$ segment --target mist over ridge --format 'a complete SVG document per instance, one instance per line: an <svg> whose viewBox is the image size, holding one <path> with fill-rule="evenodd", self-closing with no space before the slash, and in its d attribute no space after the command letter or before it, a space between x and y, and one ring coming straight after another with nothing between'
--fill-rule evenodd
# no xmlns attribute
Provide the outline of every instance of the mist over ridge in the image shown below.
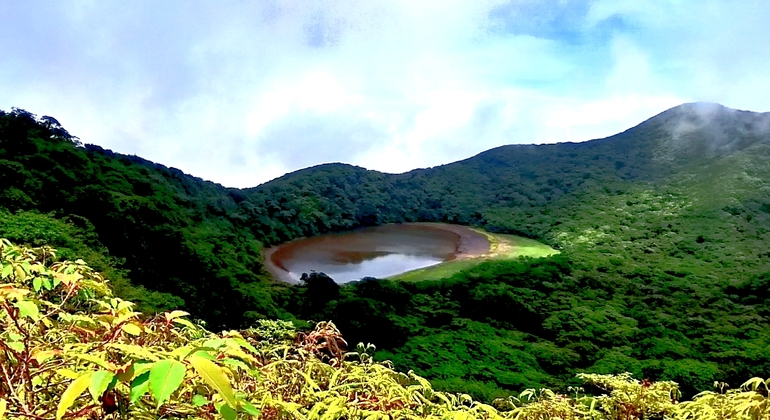
<svg viewBox="0 0 770 420"><path fill-rule="evenodd" d="M428 168L417 168L401 173L392 173L377 171L343 162L322 163L288 173L252 188L268 184L276 180L307 173L316 169L338 165L345 165L355 168L381 173L387 175L404 175L413 174L479 158L489 160L490 156L511 155L526 155L541 150L572 149L576 150L612 147L612 142L634 136L637 142L650 142L648 146L653 148L654 159L659 163L671 163L681 158L711 157L733 153L756 144L770 141L770 112L757 112L732 109L716 103L706 102L693 102L679 105L664 111L620 133L602 139L590 139L579 142L562 142L542 144L517 144L501 145L456 162L448 162L441 165Z"/></svg>

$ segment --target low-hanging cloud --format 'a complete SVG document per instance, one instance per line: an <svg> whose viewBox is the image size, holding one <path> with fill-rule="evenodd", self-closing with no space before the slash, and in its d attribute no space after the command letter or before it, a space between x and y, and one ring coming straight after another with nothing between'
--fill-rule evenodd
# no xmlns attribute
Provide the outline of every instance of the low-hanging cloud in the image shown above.
<svg viewBox="0 0 770 420"><path fill-rule="evenodd" d="M768 8L750 3L589 0L381 1L330 0L310 3L298 0L251 2L102 2L71 0L51 4L40 1L7 2L0 7L0 36L13 42L0 43L0 110L15 106L56 117L72 133L93 144L144 157L229 186L253 186L289 171L320 163L341 161L393 173L462 159L500 144L578 141L611 135L678 103L705 100L745 109L765 110L770 83L765 76L770 54L756 41L770 37Z"/></svg>
<svg viewBox="0 0 770 420"><path fill-rule="evenodd" d="M701 102L687 105L668 113L663 127L669 135L658 140L656 147L656 158L661 161L669 162L678 157L692 153L709 156L725 156L739 150L743 150L757 143L770 143L770 113L754 113L729 108L713 103Z"/></svg>

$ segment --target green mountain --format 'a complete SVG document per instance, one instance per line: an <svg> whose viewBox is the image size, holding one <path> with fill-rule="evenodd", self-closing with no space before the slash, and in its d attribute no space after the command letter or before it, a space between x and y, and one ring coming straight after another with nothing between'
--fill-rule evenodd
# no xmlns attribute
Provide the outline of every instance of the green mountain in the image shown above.
<svg viewBox="0 0 770 420"><path fill-rule="evenodd" d="M77 142L55 120L16 109L0 116L0 236L19 242L56 245L67 255L79 255L112 278L118 293L141 303L146 311L182 306L215 328L247 325L262 317L311 320L334 319L350 342L369 341L379 346L378 356L433 379L439 388L466 391L484 400L526 387L545 385L565 388L577 370L601 373L633 372L637 377L679 380L685 392L707 388L715 379L737 384L756 373L770 371L768 286L770 270L770 115L728 109L719 105L697 103L672 108L616 136L580 143L502 146L453 164L393 175L342 164L329 164L301 170L248 190L227 189L134 156L127 156ZM260 248L302 236L402 221L439 221L473 225L497 232L514 233L538 239L562 250L561 256L545 259L483 264L445 280L407 283L389 281L363 282L342 288L321 281L294 288L271 282L261 267Z"/></svg>

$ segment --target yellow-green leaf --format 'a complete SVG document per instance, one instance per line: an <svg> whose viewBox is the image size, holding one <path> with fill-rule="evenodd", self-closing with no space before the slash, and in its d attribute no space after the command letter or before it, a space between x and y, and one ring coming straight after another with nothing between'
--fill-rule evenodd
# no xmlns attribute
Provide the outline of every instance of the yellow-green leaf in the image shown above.
<svg viewBox="0 0 770 420"><path fill-rule="evenodd" d="M192 354L200 350L201 348L197 346L189 345L179 347L173 350L170 355L174 358L178 360L184 360ZM214 351L214 349L205 349L208 350Z"/></svg>
<svg viewBox="0 0 770 420"><path fill-rule="evenodd" d="M134 403L143 395L148 391L149 387L149 371L147 371L135 377L131 384L130 395L130 403Z"/></svg>
<svg viewBox="0 0 770 420"><path fill-rule="evenodd" d="M258 361L251 355L243 351L240 347L236 346L228 346L224 351L224 353L242 360L253 364Z"/></svg>
<svg viewBox="0 0 770 420"><path fill-rule="evenodd" d="M63 393L57 408L56 419L59 420L63 417L66 412L74 403L77 398L87 389L90 382L91 373L86 374L81 376L74 380Z"/></svg>
<svg viewBox="0 0 770 420"><path fill-rule="evenodd" d="M747 381L741 385L742 388L754 390L757 389L759 385L764 383L763 379L758 377L754 377Z"/></svg>
<svg viewBox="0 0 770 420"><path fill-rule="evenodd" d="M235 410L230 406L227 404L222 404L218 409L219 414L226 420L236 420L237 418L237 414Z"/></svg>
<svg viewBox="0 0 770 420"><path fill-rule="evenodd" d="M250 415L255 416L259 415L260 412L254 405L247 401L243 400L240 401L242 410L246 413Z"/></svg>
<svg viewBox="0 0 770 420"><path fill-rule="evenodd" d="M118 317L113 321L113 324L120 324L129 320L137 317L141 313L137 312L123 311L125 312L120 312Z"/></svg>
<svg viewBox="0 0 770 420"><path fill-rule="evenodd" d="M236 402L234 393L228 378L220 367L211 361L193 354L188 360L198 374L211 386L215 389L230 407L236 408Z"/></svg>
<svg viewBox="0 0 770 420"><path fill-rule="evenodd" d="M128 334L136 336L140 335L142 331L142 329L138 326L134 324L125 324L121 326L121 329Z"/></svg>
<svg viewBox="0 0 770 420"><path fill-rule="evenodd" d="M214 349L218 349L224 345L225 345L226 341L224 339L220 338L216 338L214 339L210 339L204 342L201 347L208 347Z"/></svg>
<svg viewBox="0 0 770 420"><path fill-rule="evenodd" d="M117 343L113 343L108 345L109 348L113 348L118 350L129 355L133 356L150 361L156 361L160 359L159 357L147 348L141 346Z"/></svg>
<svg viewBox="0 0 770 420"><path fill-rule="evenodd" d="M96 372L91 375L91 379L88 387L89 391L95 402L99 402L99 397L101 397L115 379L115 375L113 373L101 370Z"/></svg>
<svg viewBox="0 0 770 420"><path fill-rule="evenodd" d="M56 372L57 374L66 378L72 379L76 379L80 376L77 373L70 369L65 368L63 369L57 369Z"/></svg>
<svg viewBox="0 0 770 420"><path fill-rule="evenodd" d="M153 365L155 363L140 362L136 362L134 365L134 377L138 376L146 372L148 372Z"/></svg>
<svg viewBox="0 0 770 420"><path fill-rule="evenodd" d="M245 371L250 372L254 369L252 369L247 365L243 362L236 359L226 358L221 360L222 363L229 366L239 367Z"/></svg>
<svg viewBox="0 0 770 420"><path fill-rule="evenodd" d="M46 328L51 328L53 325L52 321L48 318L47 317L43 317L41 320L43 324L44 324Z"/></svg>
<svg viewBox="0 0 770 420"><path fill-rule="evenodd" d="M197 394L193 396L192 401L193 406L198 407L200 407L208 404L209 402L205 397L199 394Z"/></svg>
<svg viewBox="0 0 770 420"><path fill-rule="evenodd" d="M240 337L238 337L231 339L237 344L255 354L259 353L256 348L249 343L244 339Z"/></svg>
<svg viewBox="0 0 770 420"><path fill-rule="evenodd" d="M16 352L20 352L24 351L24 346L23 342L15 341L11 341L6 343L7 347Z"/></svg>
<svg viewBox="0 0 770 420"><path fill-rule="evenodd" d="M191 356L195 356L204 358L212 361L217 359L217 358L207 351L203 349L194 352L189 355ZM211 349L208 351L216 351L212 349Z"/></svg>
<svg viewBox="0 0 770 420"><path fill-rule="evenodd" d="M162 360L154 363L150 369L149 382L150 391L157 402L157 407L160 407L182 383L184 379L186 371L185 365L175 360Z"/></svg>
<svg viewBox="0 0 770 420"><path fill-rule="evenodd" d="M35 353L32 357L34 359L39 363L43 363L57 355L57 351L53 350L42 350L44 351L39 351Z"/></svg>
<svg viewBox="0 0 770 420"><path fill-rule="evenodd" d="M195 329L195 325L191 322L183 318L175 318L177 319L173 319L173 322L192 329Z"/></svg>
<svg viewBox="0 0 770 420"><path fill-rule="evenodd" d="M176 318L189 315L189 313L184 311L179 310L175 310L164 314L165 317L167 321L170 321Z"/></svg>
<svg viewBox="0 0 770 420"><path fill-rule="evenodd" d="M5 413L7 409L7 401L4 399L0 399L0 420L6 419L5 418Z"/></svg>
<svg viewBox="0 0 770 420"><path fill-rule="evenodd" d="M97 356L89 354L75 353L67 353L66 356L76 358L90 362L99 366L107 370L111 371L116 369L116 366L108 361L101 358Z"/></svg>
<svg viewBox="0 0 770 420"><path fill-rule="evenodd" d="M119 311L132 309L131 308L135 305L134 304L133 302L120 300L118 304L117 308Z"/></svg>
<svg viewBox="0 0 770 420"><path fill-rule="evenodd" d="M6 284L0 286L0 297L4 296L8 299L12 300L21 298L29 294L31 292L27 289L22 289L14 287L10 285Z"/></svg>
<svg viewBox="0 0 770 420"><path fill-rule="evenodd" d="M30 318L34 321L38 319L39 315L39 309L35 303L27 300L17 301L14 305L19 309L20 316L26 316Z"/></svg>

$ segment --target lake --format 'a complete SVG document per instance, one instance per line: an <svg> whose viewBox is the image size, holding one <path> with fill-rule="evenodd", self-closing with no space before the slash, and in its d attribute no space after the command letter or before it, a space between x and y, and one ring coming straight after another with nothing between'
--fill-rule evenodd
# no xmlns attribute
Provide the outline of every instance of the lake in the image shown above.
<svg viewBox="0 0 770 420"><path fill-rule="evenodd" d="M338 283L345 283L367 277L384 278L451 260L480 255L488 252L490 244L484 235L463 226L435 223L403 223L358 229L350 232L323 235L295 240L266 250L266 267L275 278L292 283L297 283L303 273L322 272L333 278Z"/></svg>

